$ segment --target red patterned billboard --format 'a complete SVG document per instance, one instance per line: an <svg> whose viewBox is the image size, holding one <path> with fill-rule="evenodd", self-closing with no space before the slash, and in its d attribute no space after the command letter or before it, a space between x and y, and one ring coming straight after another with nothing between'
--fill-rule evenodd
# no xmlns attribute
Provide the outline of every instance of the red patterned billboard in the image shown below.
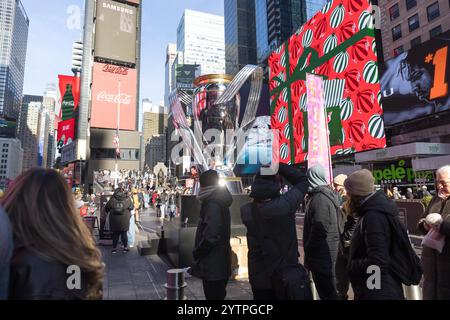
<svg viewBox="0 0 450 320"><path fill-rule="evenodd" d="M93 72L91 120L91 127L96 128L100 128L117 129L117 116L120 101L120 129L125 130L136 130L137 94L137 73L136 69L132 69L105 64L99 63L94 63Z"/></svg>
<svg viewBox="0 0 450 320"><path fill-rule="evenodd" d="M62 147L66 145L71 143L75 138L75 119L73 118L68 120L60 121L58 125L57 140L57 149L60 151Z"/></svg>
<svg viewBox="0 0 450 320"><path fill-rule="evenodd" d="M285 163L302 163L308 159L309 141L307 97L305 80L307 73L319 75L324 77L325 104L330 141L330 149L331 155L347 154L386 146L384 126L382 118L381 95L377 57L377 51L373 23L372 6L368 0L330 0L314 17L303 26L269 57L272 127L279 130L280 154L281 161Z"/></svg>
<svg viewBox="0 0 450 320"><path fill-rule="evenodd" d="M73 117L73 113L77 108L79 104L80 96L80 78L78 77L63 75L58 75L59 83L58 100L55 107L55 112L56 116L63 120L67 120Z"/></svg>

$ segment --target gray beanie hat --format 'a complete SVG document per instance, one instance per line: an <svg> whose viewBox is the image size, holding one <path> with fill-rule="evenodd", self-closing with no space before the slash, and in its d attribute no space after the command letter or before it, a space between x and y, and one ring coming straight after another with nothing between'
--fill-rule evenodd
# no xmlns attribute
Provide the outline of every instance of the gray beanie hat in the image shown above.
<svg viewBox="0 0 450 320"><path fill-rule="evenodd" d="M374 184L375 180L371 172L366 169L358 170L353 173L345 180L344 185L346 190L348 194L356 196L367 196L374 192Z"/></svg>

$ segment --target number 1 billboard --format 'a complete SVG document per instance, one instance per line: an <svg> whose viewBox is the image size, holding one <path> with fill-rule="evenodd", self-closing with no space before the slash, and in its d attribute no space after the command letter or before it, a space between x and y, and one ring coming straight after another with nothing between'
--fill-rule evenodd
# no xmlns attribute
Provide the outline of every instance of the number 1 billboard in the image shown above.
<svg viewBox="0 0 450 320"><path fill-rule="evenodd" d="M382 101L384 108L384 118L386 125L392 125L403 122L424 117L444 111L450 110L450 104L448 83L450 79L450 74L449 70L450 64L449 48L450 42L450 30L420 45L389 60L381 67L382 75L381 79L382 93Z"/></svg>

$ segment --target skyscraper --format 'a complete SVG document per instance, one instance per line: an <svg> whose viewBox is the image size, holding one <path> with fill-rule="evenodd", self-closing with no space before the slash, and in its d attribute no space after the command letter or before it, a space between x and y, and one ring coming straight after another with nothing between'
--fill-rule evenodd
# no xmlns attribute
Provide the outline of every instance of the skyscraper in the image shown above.
<svg viewBox="0 0 450 320"><path fill-rule="evenodd" d="M255 0L255 19L256 17L255 26L256 33L257 53L257 62L261 63L267 58L270 53L268 38L268 30L267 7L267 0Z"/></svg>
<svg viewBox="0 0 450 320"><path fill-rule="evenodd" d="M310 20L316 13L322 9L328 0L306 0L306 10L307 20Z"/></svg>
<svg viewBox="0 0 450 320"><path fill-rule="evenodd" d="M177 32L177 50L183 53L183 64L195 64L200 65L200 70L201 74L212 74L217 73L221 74L225 73L225 61L224 18L221 16L190 10L185 10L178 27Z"/></svg>
<svg viewBox="0 0 450 320"><path fill-rule="evenodd" d="M166 53L165 74L165 91L164 102L167 107L169 104L169 96L172 90L173 86L174 79L172 70L174 64L177 57L177 45L174 43L169 43L167 46Z"/></svg>
<svg viewBox="0 0 450 320"><path fill-rule="evenodd" d="M20 0L2 0L0 3L0 117L17 120L20 110L23 92L24 74L28 38L29 20Z"/></svg>
<svg viewBox="0 0 450 320"><path fill-rule="evenodd" d="M24 152L23 161L23 170L25 171L38 165L39 155L39 141L41 137L41 113L43 109L43 96L24 95L23 102L19 119L18 134Z"/></svg>
<svg viewBox="0 0 450 320"><path fill-rule="evenodd" d="M305 0L267 0L267 10L268 32L268 42L271 49L277 48L280 45L286 40L302 25L307 21L306 16L306 7Z"/></svg>
<svg viewBox="0 0 450 320"><path fill-rule="evenodd" d="M226 59L226 74L236 75L246 64L257 64L257 53L255 15L255 0L224 0L225 26L225 37Z"/></svg>

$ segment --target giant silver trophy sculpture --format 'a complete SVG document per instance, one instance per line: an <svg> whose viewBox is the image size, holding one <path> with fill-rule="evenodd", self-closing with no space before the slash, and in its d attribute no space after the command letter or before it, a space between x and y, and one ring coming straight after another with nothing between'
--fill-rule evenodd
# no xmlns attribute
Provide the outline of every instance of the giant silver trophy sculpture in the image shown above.
<svg viewBox="0 0 450 320"><path fill-rule="evenodd" d="M262 89L263 71L261 67L247 64L234 78L228 75L221 75L215 74L202 76L193 81L196 87L193 96L181 91L174 91L170 97L170 106L174 122L186 146L191 150L194 160L198 165L201 171L212 169L216 170L234 193L242 193L242 185L239 179L234 176L233 170L236 164L235 155L237 147L243 145L246 133L250 128L255 119ZM241 109L239 91L251 76L251 87L244 115L240 124L239 122ZM191 105L192 115L194 120L193 131L181 104L187 106ZM220 131L221 135L218 141L209 142L208 129L215 129L215 132Z"/></svg>

